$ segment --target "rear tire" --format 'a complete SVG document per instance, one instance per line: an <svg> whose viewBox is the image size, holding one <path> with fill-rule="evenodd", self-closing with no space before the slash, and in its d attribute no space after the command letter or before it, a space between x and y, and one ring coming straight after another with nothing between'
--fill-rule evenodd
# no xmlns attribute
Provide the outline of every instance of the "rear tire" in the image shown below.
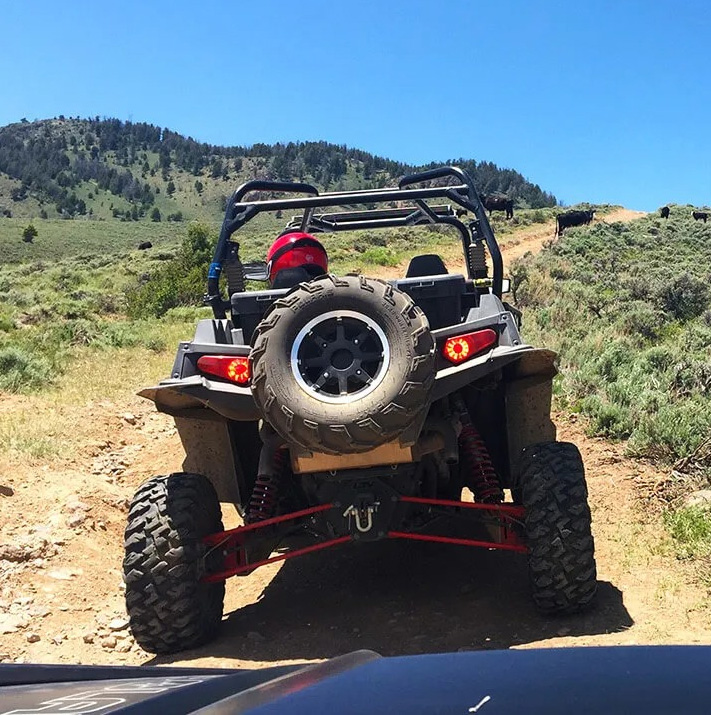
<svg viewBox="0 0 711 715"><path fill-rule="evenodd" d="M223 583L200 583L203 552L202 537L223 530L219 500L211 482L202 475L181 473L151 478L139 488L131 504L125 536L124 578L126 586L126 604L131 630L137 642L146 652L166 654L195 647L213 638L221 623L225 588Z"/></svg>
<svg viewBox="0 0 711 715"><path fill-rule="evenodd" d="M527 447L523 452L521 468L520 491L525 512L525 525L529 550L529 572L533 598L538 609L545 613L573 613L588 607L593 601L597 587L594 548L583 461L575 444L560 442L550 442Z"/></svg>

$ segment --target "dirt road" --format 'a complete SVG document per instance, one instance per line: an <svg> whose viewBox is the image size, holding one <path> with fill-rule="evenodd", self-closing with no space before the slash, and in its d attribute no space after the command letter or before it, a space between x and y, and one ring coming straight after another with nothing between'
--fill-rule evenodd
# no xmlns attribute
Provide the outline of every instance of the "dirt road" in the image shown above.
<svg viewBox="0 0 711 715"><path fill-rule="evenodd" d="M127 631L121 587L122 534L128 501L136 487L150 475L179 469L183 453L170 418L154 413L151 404L129 394L119 401L77 406L72 414L95 435L81 450L61 461L0 459L0 660L15 662L182 663L252 667L325 658L359 648L371 648L386 655L488 648L659 643L711 643L707 592L694 578L693 565L677 560L661 526L661 517L640 500L641 488L665 477L654 466L625 458L621 447L586 437L576 421L558 414L559 438L576 442L581 447L587 468L597 550L600 588L597 608L583 616L543 619L532 607L527 590L525 558L512 554L392 542L385 542L308 556L290 563L265 567L246 577L228 581L224 629L218 641L175 658L153 658L138 648ZM0 411L30 406L39 421L53 406L43 398L15 397L2 400ZM530 234L517 245L535 246L547 238ZM226 521L235 523L235 513L229 512Z"/></svg>

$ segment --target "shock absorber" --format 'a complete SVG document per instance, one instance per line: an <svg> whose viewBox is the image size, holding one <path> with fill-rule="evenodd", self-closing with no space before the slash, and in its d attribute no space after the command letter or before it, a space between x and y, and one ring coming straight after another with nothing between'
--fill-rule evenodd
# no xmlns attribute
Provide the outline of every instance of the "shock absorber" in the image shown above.
<svg viewBox="0 0 711 715"><path fill-rule="evenodd" d="M472 489L476 502L489 503L499 503L504 499L494 467L484 441L479 433L471 423L464 423L459 438L460 453L468 480L468 485Z"/></svg>
<svg viewBox="0 0 711 715"><path fill-rule="evenodd" d="M286 462L287 450L281 449L274 452L270 471L259 474L256 479L249 502L245 519L245 523L254 523L268 519L276 515L279 497L280 483Z"/></svg>
<svg viewBox="0 0 711 715"><path fill-rule="evenodd" d="M460 456L465 484L472 490L476 502L489 503L499 503L503 501L503 495L495 469L484 440L472 423L467 407L461 395L456 393L452 395L453 406L459 414L462 426L458 441Z"/></svg>
<svg viewBox="0 0 711 715"><path fill-rule="evenodd" d="M479 240L469 246L469 259L471 271L474 278L486 278L488 270L487 268L484 244L482 240Z"/></svg>
<svg viewBox="0 0 711 715"><path fill-rule="evenodd" d="M228 292L228 298L237 292L241 292L245 290L245 285L244 268L239 257L239 244L230 244L228 256L223 260L223 272L226 277Z"/></svg>

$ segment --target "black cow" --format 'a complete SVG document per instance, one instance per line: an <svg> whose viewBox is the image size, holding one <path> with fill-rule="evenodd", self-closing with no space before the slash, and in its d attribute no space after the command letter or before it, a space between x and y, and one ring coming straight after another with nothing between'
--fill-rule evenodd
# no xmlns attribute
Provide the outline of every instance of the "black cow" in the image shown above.
<svg viewBox="0 0 711 715"><path fill-rule="evenodd" d="M506 211L506 219L513 218L513 200L503 195L490 194L480 197L485 208L489 211L490 217L493 211Z"/></svg>
<svg viewBox="0 0 711 715"><path fill-rule="evenodd" d="M144 241L146 242L141 242L138 246L139 251L140 250L144 250L152 248L152 243L149 241Z"/></svg>
<svg viewBox="0 0 711 715"><path fill-rule="evenodd" d="M565 228L590 224L594 218L595 210L573 210L561 214L557 216L555 236L562 235Z"/></svg>
<svg viewBox="0 0 711 715"><path fill-rule="evenodd" d="M705 224L709 216L709 212L705 212L693 211L693 218L696 220L702 220Z"/></svg>
<svg viewBox="0 0 711 715"><path fill-rule="evenodd" d="M669 206L665 206L660 209L660 213L662 218L667 219L669 218L670 210Z"/></svg>

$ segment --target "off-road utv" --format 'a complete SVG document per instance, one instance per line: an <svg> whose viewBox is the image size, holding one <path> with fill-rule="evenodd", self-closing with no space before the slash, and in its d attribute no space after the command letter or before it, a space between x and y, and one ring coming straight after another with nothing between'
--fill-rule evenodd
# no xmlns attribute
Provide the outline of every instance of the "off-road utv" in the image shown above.
<svg viewBox="0 0 711 715"><path fill-rule="evenodd" d="M502 301L503 265L499 248L471 178L459 168L445 167L402 178L397 187L322 194L308 184L250 181L231 196L209 273L207 297L215 318L199 321L193 341L180 344L170 379L139 393L155 402L157 409L173 416L185 449L184 472L149 479L137 492L130 507L125 542L126 603L133 635L145 650L162 654L195 646L214 636L221 622L225 580L271 562L333 547L383 539L408 539L527 553L534 602L544 613L574 612L590 604L596 591L596 572L583 463L575 445L559 442L549 413L555 353L527 345L519 335L520 313ZM416 255L403 278L382 281L359 275L312 275L293 270L289 285L247 292L246 281L266 279L265 266L242 264L234 233L262 212L289 212L288 227L325 238L331 232L445 225L460 235L468 275L450 274L439 255ZM224 531L220 502L235 504L245 525ZM219 286L223 275L229 295L225 300Z"/></svg>

